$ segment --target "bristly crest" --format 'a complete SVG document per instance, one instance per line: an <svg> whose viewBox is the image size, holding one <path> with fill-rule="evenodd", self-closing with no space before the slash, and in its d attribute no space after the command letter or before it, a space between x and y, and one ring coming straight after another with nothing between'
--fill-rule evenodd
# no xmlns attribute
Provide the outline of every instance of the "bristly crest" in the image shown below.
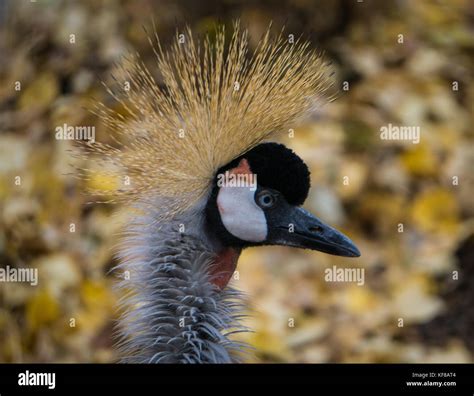
<svg viewBox="0 0 474 396"><path fill-rule="evenodd" d="M122 60L116 78L120 93L107 86L108 91L119 103L126 113L114 111L101 103L96 112L122 143L119 148L105 144L95 143L86 147L104 165L97 171L88 169L85 173L89 178L96 172L119 178L129 177L130 184L116 190L115 196L129 201L154 202L157 197L163 202L168 202L172 213L182 212L209 191L213 179L218 169L276 133L293 127L297 121L309 114L326 94L329 87L329 67L317 52L309 48L309 43L298 39L292 44L282 32L273 39L269 28L252 55L250 54L248 32L235 22L231 39L227 41L224 26L217 28L215 39L207 35L203 40L195 41L188 27L183 35L178 35L168 51L163 50L156 33L149 40L156 56L157 70L162 84L158 84L138 55L128 56Z"/></svg>

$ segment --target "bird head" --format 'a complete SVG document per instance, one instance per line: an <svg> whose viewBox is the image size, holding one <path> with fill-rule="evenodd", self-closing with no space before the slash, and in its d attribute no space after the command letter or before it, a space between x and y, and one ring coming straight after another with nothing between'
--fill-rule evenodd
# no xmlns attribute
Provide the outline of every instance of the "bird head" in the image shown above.
<svg viewBox="0 0 474 396"><path fill-rule="evenodd" d="M320 251L329 254L348 257L359 257L360 252L353 242L346 236L301 207L307 197L310 186L310 173L305 163L293 151L281 144L273 143L262 143L219 169L215 177L212 192L206 207L207 228L226 247L241 248L264 245L283 245Z"/></svg>

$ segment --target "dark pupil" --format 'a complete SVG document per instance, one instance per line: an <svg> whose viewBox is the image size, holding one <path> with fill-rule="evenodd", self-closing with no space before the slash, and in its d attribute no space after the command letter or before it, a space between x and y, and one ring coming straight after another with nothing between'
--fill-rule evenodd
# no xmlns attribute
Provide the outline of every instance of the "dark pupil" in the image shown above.
<svg viewBox="0 0 474 396"><path fill-rule="evenodd" d="M269 195L265 195L267 196L264 196L263 200L264 204L268 204L267 205L271 203L272 200L270 196Z"/></svg>

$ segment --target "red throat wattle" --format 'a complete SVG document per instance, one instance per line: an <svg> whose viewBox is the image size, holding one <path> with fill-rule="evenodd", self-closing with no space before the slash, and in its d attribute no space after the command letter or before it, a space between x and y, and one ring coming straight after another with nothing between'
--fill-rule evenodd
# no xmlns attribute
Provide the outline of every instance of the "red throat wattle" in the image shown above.
<svg viewBox="0 0 474 396"><path fill-rule="evenodd" d="M211 282L222 290L227 285L231 278L235 270L239 256L242 250L228 247L230 248L225 248L218 253L210 269L210 274L212 278Z"/></svg>

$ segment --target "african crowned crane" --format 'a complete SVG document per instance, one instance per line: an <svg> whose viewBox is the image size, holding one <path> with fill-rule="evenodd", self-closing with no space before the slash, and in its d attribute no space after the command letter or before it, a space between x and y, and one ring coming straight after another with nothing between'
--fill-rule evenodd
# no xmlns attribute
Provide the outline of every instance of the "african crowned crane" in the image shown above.
<svg viewBox="0 0 474 396"><path fill-rule="evenodd" d="M88 148L104 163L97 171L128 180L116 192L132 209L119 250L119 270L124 274L121 286L123 297L119 348L124 362L181 363L219 363L240 361L242 345L228 337L230 333L241 330L242 294L228 285L242 250L247 247L265 245L285 245L316 250L340 256L355 257L360 255L354 244L345 236L300 207L304 202L310 187L309 169L296 154L281 144L266 142L275 132L284 130L312 111L328 88L327 66L306 42L288 40L282 34L275 39L267 32L251 57L248 53L248 32L235 23L232 37L227 43L224 28L219 28L213 40L208 36L200 43L194 40L189 29L179 36L168 52L163 50L157 38L151 39L162 84L158 83L138 56L128 57L120 65L117 80L121 93L106 88L120 104L120 113L101 104L97 115L120 136L121 147L95 143ZM257 184L232 182L253 180Z"/></svg>

